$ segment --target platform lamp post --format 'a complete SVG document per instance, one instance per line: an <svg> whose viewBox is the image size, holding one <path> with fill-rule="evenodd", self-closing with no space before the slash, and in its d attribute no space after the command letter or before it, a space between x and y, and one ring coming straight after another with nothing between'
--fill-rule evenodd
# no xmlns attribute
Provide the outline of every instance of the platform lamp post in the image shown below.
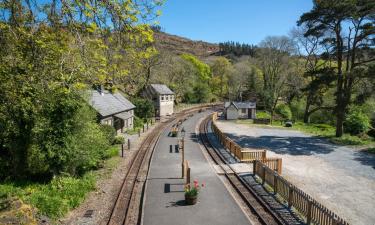
<svg viewBox="0 0 375 225"><path fill-rule="evenodd" d="M185 131L184 127L182 127L181 132L181 146L182 162L182 178L184 178L184 169L185 171L184 164L184 140L186 131Z"/></svg>

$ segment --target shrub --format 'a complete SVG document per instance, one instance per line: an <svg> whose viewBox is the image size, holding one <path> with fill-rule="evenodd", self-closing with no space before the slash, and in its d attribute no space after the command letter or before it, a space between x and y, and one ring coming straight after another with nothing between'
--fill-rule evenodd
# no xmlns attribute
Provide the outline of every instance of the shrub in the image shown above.
<svg viewBox="0 0 375 225"><path fill-rule="evenodd" d="M154 117L155 113L154 105L153 104L151 100L140 98L134 98L133 97L132 102L136 107L134 111L136 116L145 119Z"/></svg>
<svg viewBox="0 0 375 225"><path fill-rule="evenodd" d="M124 144L125 143L125 139L124 136L118 135L117 135L114 140L113 144L117 144L115 145L120 144Z"/></svg>
<svg viewBox="0 0 375 225"><path fill-rule="evenodd" d="M113 126L105 124L101 124L100 126L102 131L104 135L108 141L108 143L112 144L114 142L116 135L116 131Z"/></svg>
<svg viewBox="0 0 375 225"><path fill-rule="evenodd" d="M140 118L136 116L134 118L134 128L142 128L142 127L144 123L143 124L143 119Z"/></svg>
<svg viewBox="0 0 375 225"><path fill-rule="evenodd" d="M269 113L265 111L257 111L256 114L256 118L259 119L270 119L271 117Z"/></svg>
<svg viewBox="0 0 375 225"><path fill-rule="evenodd" d="M291 119L292 117L292 113L289 106L285 104L281 104L277 106L275 110L277 114L278 114L284 119Z"/></svg>
<svg viewBox="0 0 375 225"><path fill-rule="evenodd" d="M344 125L345 132L347 132L353 135L359 134L365 132L367 132L370 128L371 126L369 117L361 111L359 110L351 110L345 120Z"/></svg>

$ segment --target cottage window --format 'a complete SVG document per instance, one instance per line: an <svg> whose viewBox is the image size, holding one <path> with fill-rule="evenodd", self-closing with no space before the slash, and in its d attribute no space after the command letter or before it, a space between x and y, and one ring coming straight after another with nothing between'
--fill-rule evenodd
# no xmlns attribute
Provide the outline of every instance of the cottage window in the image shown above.
<svg viewBox="0 0 375 225"><path fill-rule="evenodd" d="M164 95L162 95L161 98L162 101L164 101Z"/></svg>
<svg viewBox="0 0 375 225"><path fill-rule="evenodd" d="M246 109L241 109L241 113L244 114L246 113Z"/></svg>
<svg viewBox="0 0 375 225"><path fill-rule="evenodd" d="M169 100L169 96L167 94L166 96L166 100L168 101Z"/></svg>

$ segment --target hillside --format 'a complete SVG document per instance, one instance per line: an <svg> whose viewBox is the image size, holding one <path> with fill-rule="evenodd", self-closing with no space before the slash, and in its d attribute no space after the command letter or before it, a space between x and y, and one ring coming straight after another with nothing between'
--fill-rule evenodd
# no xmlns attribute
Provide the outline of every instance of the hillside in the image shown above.
<svg viewBox="0 0 375 225"><path fill-rule="evenodd" d="M201 41L195 41L185 38L174 35L169 34L162 32L155 32L154 35L156 46L157 49L161 51L166 51L177 54L188 53L192 54L199 57L206 57L214 54L219 51L219 45Z"/></svg>

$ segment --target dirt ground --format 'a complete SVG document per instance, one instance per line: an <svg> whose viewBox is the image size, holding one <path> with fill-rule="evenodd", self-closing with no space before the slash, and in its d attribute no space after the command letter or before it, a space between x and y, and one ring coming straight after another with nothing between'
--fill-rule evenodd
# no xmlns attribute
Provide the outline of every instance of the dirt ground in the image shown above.
<svg viewBox="0 0 375 225"><path fill-rule="evenodd" d="M345 219L351 224L366 225L371 225L375 224L375 215L374 211L375 205L375 155L362 152L346 146L339 146L332 144L326 140L311 136L298 131L286 128L275 128L260 126L240 124L228 121L218 121L218 127L243 147L261 148L265 148L269 149L268 156L272 157L275 156L283 158L283 176L327 207L332 210Z"/></svg>
<svg viewBox="0 0 375 225"><path fill-rule="evenodd" d="M122 182L130 163L130 161L144 138L155 126L155 125L146 132L141 134L139 139L137 134L126 138L130 138L131 142L131 149L125 151L125 158L118 157L110 159L112 164L106 169L102 169L100 172L100 177L97 183L97 187L96 191L89 193L84 203L83 203L77 208L73 210L58 222L61 224L72 225L96 225L101 223L105 219L109 217L112 208L115 203L116 197L120 189ZM92 210L92 214L89 216L85 216L88 212L88 210ZM113 166L115 168L108 169Z"/></svg>

